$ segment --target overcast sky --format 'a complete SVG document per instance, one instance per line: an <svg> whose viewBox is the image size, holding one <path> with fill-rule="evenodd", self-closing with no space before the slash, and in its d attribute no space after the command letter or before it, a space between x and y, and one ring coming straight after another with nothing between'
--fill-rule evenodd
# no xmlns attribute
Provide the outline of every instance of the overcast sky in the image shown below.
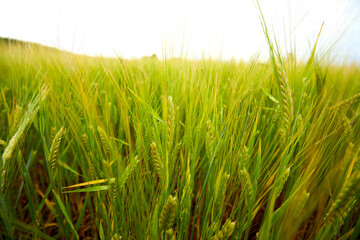
<svg viewBox="0 0 360 240"><path fill-rule="evenodd" d="M168 0L137 0L117 1L65 0L57 1L41 0L27 1L13 0L9 1L3 0L0 3L0 36L35 42L78 53L84 53L89 55L118 56L130 58L156 54L160 57L166 55L170 57L186 56L192 58L209 57L227 59L247 59L259 53L265 57L268 51L259 19L259 12L252 0L186 0L182 1ZM325 51L348 29L335 47L333 56L350 62L355 61L360 62L360 0L260 0L261 6L270 29L281 43L284 53L291 51L291 47L296 43L296 50L299 56L304 56L308 55L323 21L325 25L320 40L319 51Z"/></svg>

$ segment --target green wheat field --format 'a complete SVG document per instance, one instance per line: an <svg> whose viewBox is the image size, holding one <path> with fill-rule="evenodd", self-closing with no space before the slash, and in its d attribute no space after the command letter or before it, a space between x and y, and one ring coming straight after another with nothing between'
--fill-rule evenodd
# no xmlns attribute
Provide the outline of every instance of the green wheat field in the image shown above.
<svg viewBox="0 0 360 240"><path fill-rule="evenodd" d="M268 62L261 62L256 58L247 62L206 60L158 59L153 57L134 60L80 56L34 44L5 40L0 43L0 184L0 239L169 239L317 239L357 239L360 234L360 162L359 158L360 144L360 69L358 65L336 65L316 54L316 38L307 60L299 61L294 54L286 57L279 53L263 22L265 36L268 40L270 57Z"/></svg>

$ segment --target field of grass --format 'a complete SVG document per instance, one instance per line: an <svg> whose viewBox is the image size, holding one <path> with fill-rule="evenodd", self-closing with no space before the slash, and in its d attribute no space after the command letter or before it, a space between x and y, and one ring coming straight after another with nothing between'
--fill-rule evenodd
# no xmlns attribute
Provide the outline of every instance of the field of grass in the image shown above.
<svg viewBox="0 0 360 240"><path fill-rule="evenodd" d="M317 60L313 52L306 63L283 57L270 45L271 58L268 63L262 63L255 59L246 63L230 61L200 60L196 61L175 59L158 60L154 58L135 60L96 58L74 55L35 45L3 42L0 46L0 184L0 239L275 239L358 239L360 232L360 164L359 160L360 142L360 69L358 65L339 66Z"/></svg>

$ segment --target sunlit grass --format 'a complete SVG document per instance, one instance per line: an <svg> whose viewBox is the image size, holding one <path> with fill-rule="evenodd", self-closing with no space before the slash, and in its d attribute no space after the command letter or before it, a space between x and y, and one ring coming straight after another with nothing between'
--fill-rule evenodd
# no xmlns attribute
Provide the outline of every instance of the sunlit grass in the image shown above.
<svg viewBox="0 0 360 240"><path fill-rule="evenodd" d="M359 141L360 134L359 111L360 75L358 66L337 66L318 61L314 51L305 63L282 57L269 40L272 57L268 63L205 60L194 61L175 59L158 60L153 58L137 60L94 58L73 55L33 45L2 44L0 55L0 152L2 156L0 202L0 239L51 238L73 239L238 239L253 239L256 235L261 239L357 239L360 229L358 201L360 196Z"/></svg>

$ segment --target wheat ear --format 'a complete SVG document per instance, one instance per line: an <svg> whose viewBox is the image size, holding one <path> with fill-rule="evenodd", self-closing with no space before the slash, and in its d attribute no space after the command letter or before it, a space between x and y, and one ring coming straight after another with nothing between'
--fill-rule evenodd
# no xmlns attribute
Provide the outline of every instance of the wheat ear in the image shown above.
<svg viewBox="0 0 360 240"><path fill-rule="evenodd" d="M30 104L28 109L23 118L17 130L11 139L3 153L2 157L3 159L3 166L5 166L7 161L13 158L14 154L16 154L19 149L32 122L38 110L38 105L35 101L35 103Z"/></svg>
<svg viewBox="0 0 360 240"><path fill-rule="evenodd" d="M165 237L166 235L165 239L174 240L176 240L176 233L177 232L173 231L173 229L170 229L165 232Z"/></svg>
<svg viewBox="0 0 360 240"><path fill-rule="evenodd" d="M211 120L207 120L206 124L207 126L206 143L206 152L209 159L211 159L213 154L214 149L215 135L215 131L213 126Z"/></svg>
<svg viewBox="0 0 360 240"><path fill-rule="evenodd" d="M241 154L239 164L239 169L243 169L247 167L248 163L249 155L249 150L247 146L243 146L242 151L241 149Z"/></svg>
<svg viewBox="0 0 360 240"><path fill-rule="evenodd" d="M82 142L88 154L90 152L90 148L88 136L85 132L82 136Z"/></svg>
<svg viewBox="0 0 360 240"><path fill-rule="evenodd" d="M92 152L90 150L90 146L88 136L86 133L83 133L81 137L81 140L86 151L86 157L88 164L88 172L91 179L95 179L95 174L96 174L93 162L89 159L92 159Z"/></svg>
<svg viewBox="0 0 360 240"><path fill-rule="evenodd" d="M104 129L99 126L97 128L102 144L104 148L105 152L106 155L110 155L111 151L110 150L110 142L109 138Z"/></svg>
<svg viewBox="0 0 360 240"><path fill-rule="evenodd" d="M279 196L282 191L282 190L284 186L284 184L287 180L289 176L290 172L290 168L289 168L285 169L285 170L281 178L280 178L278 191L277 194L276 199Z"/></svg>
<svg viewBox="0 0 360 240"><path fill-rule="evenodd" d="M357 201L358 200L354 197L352 197L349 202L345 207L341 214L338 214L337 218L334 221L334 225L337 227L339 227L343 225L344 221L350 212L353 208Z"/></svg>
<svg viewBox="0 0 360 240"><path fill-rule="evenodd" d="M294 215L300 214L304 207L306 202L309 198L310 194L305 190L301 190L303 191L297 193L294 198L291 209L292 209Z"/></svg>
<svg viewBox="0 0 360 240"><path fill-rule="evenodd" d="M234 232L236 221L232 222L231 221L230 219L227 219L225 223L222 227L212 238L214 240L224 240L229 238L232 234Z"/></svg>
<svg viewBox="0 0 360 240"><path fill-rule="evenodd" d="M117 196L117 187L116 183L115 178L111 178L110 180L109 178L108 187L108 192L110 196L110 197L112 200L116 200Z"/></svg>
<svg viewBox="0 0 360 240"><path fill-rule="evenodd" d="M223 169L222 168L216 180L215 185L215 204L217 209L222 206L224 197L226 190L227 186L227 182L230 177L230 175L223 171Z"/></svg>
<svg viewBox="0 0 360 240"><path fill-rule="evenodd" d="M325 217L325 222L327 225L331 225L335 218L339 216L343 211L349 202L350 200L357 191L360 190L360 172L358 171L354 173L350 176L350 177L345 183L334 203L331 206L328 212Z"/></svg>
<svg viewBox="0 0 360 240"><path fill-rule="evenodd" d="M56 133L56 128L54 127L52 127L50 131L50 140L51 142L54 138L57 132Z"/></svg>
<svg viewBox="0 0 360 240"><path fill-rule="evenodd" d="M24 115L22 120L15 133L7 145L2 155L3 163L2 162L1 174L2 182L1 186L4 194L5 194L11 180L8 177L7 170L9 170L10 166L9 164L15 164L10 161L19 150L24 141L26 135L38 110L38 97L33 101L35 102L30 103L26 112Z"/></svg>
<svg viewBox="0 0 360 240"><path fill-rule="evenodd" d="M118 233L117 233L113 236L112 240L121 240L122 238L122 236Z"/></svg>
<svg viewBox="0 0 360 240"><path fill-rule="evenodd" d="M170 149L173 143L174 132L175 126L175 113L173 100L171 96L169 96L168 99L167 104L168 108L167 115L168 113L167 120L167 150L170 151Z"/></svg>
<svg viewBox="0 0 360 240"><path fill-rule="evenodd" d="M65 128L63 127L61 127L57 134L55 136L52 142L51 149L50 147L49 161L51 169L54 170L57 164L59 156L59 151L61 142L65 134Z"/></svg>
<svg viewBox="0 0 360 240"><path fill-rule="evenodd" d="M281 132L282 142L285 143L287 139L287 138L290 134L291 126L293 118L293 103L291 93L288 82L285 72L281 71L279 67L277 65L277 73L279 81L280 90L282 99L283 117Z"/></svg>
<svg viewBox="0 0 360 240"><path fill-rule="evenodd" d="M240 170L241 183L242 183L243 190L244 190L246 195L245 199L245 203L248 205L250 200L253 196L253 184L252 184L250 176L246 169L242 169L244 170Z"/></svg>
<svg viewBox="0 0 360 240"><path fill-rule="evenodd" d="M157 146L155 142L152 142L150 146L151 146L151 153L154 166L156 172L160 180L160 182L163 178L163 163L158 151Z"/></svg>
<svg viewBox="0 0 360 240"><path fill-rule="evenodd" d="M18 127L20 123L22 115L23 109L18 105L17 104L14 112L13 120L11 126L10 135L13 135L15 131Z"/></svg>
<svg viewBox="0 0 360 240"><path fill-rule="evenodd" d="M331 108L334 109L338 108L339 110L343 110L352 105L353 104L354 104L360 101L360 93L355 95L354 96L340 102L336 104Z"/></svg>
<svg viewBox="0 0 360 240"><path fill-rule="evenodd" d="M3 169L1 175L1 189L3 193L6 193L7 192L7 188L8 184L6 177L6 169Z"/></svg>
<svg viewBox="0 0 360 240"><path fill-rule="evenodd" d="M120 182L119 188L121 191L124 187L128 179L132 172L134 172L134 171L137 166L139 162L139 160L137 156L135 156L134 160L127 166L121 177Z"/></svg>
<svg viewBox="0 0 360 240"><path fill-rule="evenodd" d="M8 144L4 141L0 139L0 146L6 147L7 145Z"/></svg>
<svg viewBox="0 0 360 240"><path fill-rule="evenodd" d="M352 158L354 155L354 145L351 141L348 145L347 149L346 150L344 158L344 162L347 163L347 162L352 160Z"/></svg>
<svg viewBox="0 0 360 240"><path fill-rule="evenodd" d="M174 197L171 195L170 194L162 210L159 220L159 228L161 231L165 231L171 229L175 221L177 204L177 197Z"/></svg>
<svg viewBox="0 0 360 240"><path fill-rule="evenodd" d="M183 202L186 196L187 201L190 202L192 189L191 186L191 180L190 163L190 156L187 161L186 175L184 176L185 178L185 186L183 190L183 192L181 198L181 204L183 204Z"/></svg>

